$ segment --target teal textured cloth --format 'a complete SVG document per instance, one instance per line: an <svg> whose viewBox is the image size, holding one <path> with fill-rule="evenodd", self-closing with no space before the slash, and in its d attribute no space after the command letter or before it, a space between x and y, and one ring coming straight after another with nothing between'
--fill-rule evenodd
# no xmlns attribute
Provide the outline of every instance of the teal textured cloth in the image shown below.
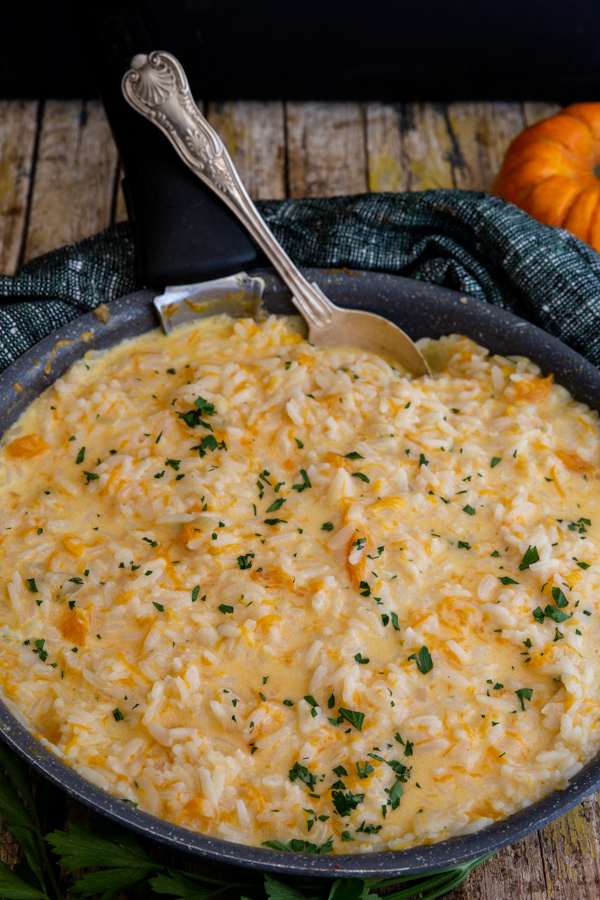
<svg viewBox="0 0 600 900"><path fill-rule="evenodd" d="M488 194L455 190L437 190L418 193L396 194L364 194L345 197L259 202L258 207L268 224L295 262L300 266L345 267L393 273L450 287L510 310L557 336L596 365L600 364L600 254L564 230L542 225L514 206ZM0 275L0 371L45 335L86 311L140 288L135 261L135 250L128 224L116 225L93 237L30 261L15 278Z"/></svg>

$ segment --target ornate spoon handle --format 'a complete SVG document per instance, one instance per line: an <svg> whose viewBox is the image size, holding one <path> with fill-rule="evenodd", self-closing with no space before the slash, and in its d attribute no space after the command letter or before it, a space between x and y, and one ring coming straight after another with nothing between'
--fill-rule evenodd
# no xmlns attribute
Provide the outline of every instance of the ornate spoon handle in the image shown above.
<svg viewBox="0 0 600 900"><path fill-rule="evenodd" d="M217 192L243 223L269 259L291 291L295 304L310 325L320 329L332 323L335 307L325 296L317 285L306 280L282 248L261 217L249 196L227 151L218 135L199 110L192 97L186 75L178 60L169 53L156 51L147 56L139 53L132 59L131 68L124 76L122 86L124 96L134 109L162 129L186 164L210 187Z"/></svg>

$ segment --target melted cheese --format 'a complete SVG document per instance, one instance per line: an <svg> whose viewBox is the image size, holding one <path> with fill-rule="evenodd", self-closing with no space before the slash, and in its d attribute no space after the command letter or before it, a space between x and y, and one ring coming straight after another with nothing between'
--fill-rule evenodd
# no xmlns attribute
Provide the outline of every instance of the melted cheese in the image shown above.
<svg viewBox="0 0 600 900"><path fill-rule="evenodd" d="M597 416L524 359L489 358L484 349L461 337L426 343L439 368L432 380L403 377L380 358L350 348L319 352L300 338L295 321L271 318L260 325L221 317L180 328L167 337L154 332L101 354L91 352L33 404L2 440L0 485L0 680L7 700L25 716L37 738L90 780L168 820L225 839L253 843L294 840L339 852L397 849L481 828L562 785L597 752L599 743L597 487L600 446Z"/></svg>

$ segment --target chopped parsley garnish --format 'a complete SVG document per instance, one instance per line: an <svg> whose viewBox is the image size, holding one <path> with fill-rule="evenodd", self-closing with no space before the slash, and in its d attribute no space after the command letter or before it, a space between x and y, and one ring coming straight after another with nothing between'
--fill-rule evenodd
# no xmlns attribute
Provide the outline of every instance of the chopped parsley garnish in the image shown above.
<svg viewBox="0 0 600 900"><path fill-rule="evenodd" d="M496 550L497 551L492 552L491 557L497 558L500 557L500 553Z"/></svg>
<svg viewBox="0 0 600 900"><path fill-rule="evenodd" d="M414 744L408 740L404 741L398 731L395 736L395 740L404 746L404 756L408 757L413 755L413 748Z"/></svg>
<svg viewBox="0 0 600 900"><path fill-rule="evenodd" d="M543 623L545 616L543 610L539 606L533 610L532 614L535 620L539 623Z"/></svg>
<svg viewBox="0 0 600 900"><path fill-rule="evenodd" d="M498 576L498 578L503 585L518 584L520 584L518 582L508 576L501 576L503 577Z"/></svg>
<svg viewBox="0 0 600 900"><path fill-rule="evenodd" d="M374 767L367 761L362 767L360 761L356 763L358 775L362 779L367 778L369 774L370 774L374 771Z"/></svg>
<svg viewBox="0 0 600 900"><path fill-rule="evenodd" d="M584 569L584 570L589 568L590 566L590 564L584 562L578 561L576 563L579 568Z"/></svg>
<svg viewBox="0 0 600 900"><path fill-rule="evenodd" d="M370 483L370 481L369 477L365 474L361 472L354 472L356 473L352 473L352 477L354 477L358 478L364 482L366 483Z"/></svg>
<svg viewBox="0 0 600 900"><path fill-rule="evenodd" d="M207 450L214 451L220 447L214 435L207 435L201 439L200 444L195 446L190 449L195 450L199 450L199 457L204 457Z"/></svg>
<svg viewBox="0 0 600 900"><path fill-rule="evenodd" d="M85 475L87 479L86 484L89 484L90 482L91 481L99 479L99 475L95 473L84 471L84 475Z"/></svg>
<svg viewBox="0 0 600 900"><path fill-rule="evenodd" d="M305 783L309 788L313 788L316 784L316 777L304 766L297 761L289 772L290 781L294 782L298 779Z"/></svg>
<svg viewBox="0 0 600 900"><path fill-rule="evenodd" d="M195 602L198 598L200 589L200 585L196 585L193 589L191 594L191 598L192 602Z"/></svg>
<svg viewBox="0 0 600 900"><path fill-rule="evenodd" d="M302 483L292 485L292 489L300 493L306 489L312 487L310 480L305 470L301 468L300 473L302 479Z"/></svg>
<svg viewBox="0 0 600 900"><path fill-rule="evenodd" d="M165 465L168 466L172 467L175 471L179 471L181 460L173 459L166 459L165 461Z"/></svg>
<svg viewBox="0 0 600 900"><path fill-rule="evenodd" d="M366 581L360 581L359 585L360 591L361 596L368 597L371 595L371 589L369 585Z"/></svg>
<svg viewBox="0 0 600 900"><path fill-rule="evenodd" d="M540 557L536 546L529 546L522 559L519 565L519 569L522 571L530 567L530 565L534 563L539 561Z"/></svg>
<svg viewBox="0 0 600 900"><path fill-rule="evenodd" d="M279 510L286 501L286 498L278 498L272 503L266 511L267 514Z"/></svg>
<svg viewBox="0 0 600 900"><path fill-rule="evenodd" d="M146 536L142 538L142 540L149 543L152 548L156 548L158 546L158 542L151 539Z"/></svg>
<svg viewBox="0 0 600 900"><path fill-rule="evenodd" d="M234 612L234 607L229 605L224 604L220 604L218 608L221 613L226 614L230 614Z"/></svg>
<svg viewBox="0 0 600 900"><path fill-rule="evenodd" d="M351 791L344 793L339 790L332 790L332 800L336 810L340 816L349 816L354 809L364 800L364 794L355 794Z"/></svg>
<svg viewBox="0 0 600 900"><path fill-rule="evenodd" d="M354 710L339 708L340 717L341 716L359 731L361 731L364 720L364 713Z"/></svg>
<svg viewBox="0 0 600 900"><path fill-rule="evenodd" d="M243 570L251 568L253 564L252 561L255 555L254 553L246 553L248 554L238 556L237 561L239 568Z"/></svg>
<svg viewBox="0 0 600 900"><path fill-rule="evenodd" d="M124 717L123 713L117 708L112 711L115 721L121 721L125 718Z"/></svg>
<svg viewBox="0 0 600 900"><path fill-rule="evenodd" d="M265 524L272 526L282 523L283 524L287 523L289 521L279 518L269 518L264 520ZM302 533L302 529L299 529L300 533Z"/></svg>
<svg viewBox="0 0 600 900"><path fill-rule="evenodd" d="M362 664L368 664L370 660L369 659L369 658L362 657L361 653L360 652L356 654L354 658L357 663Z"/></svg>
<svg viewBox="0 0 600 900"><path fill-rule="evenodd" d="M85 457L85 453L86 449L84 445L79 451L75 461L77 465L81 464L83 461Z"/></svg>
<svg viewBox="0 0 600 900"><path fill-rule="evenodd" d="M344 456L344 458L352 460L359 459L363 459L364 457L356 451L352 451Z"/></svg>
<svg viewBox="0 0 600 900"><path fill-rule="evenodd" d="M355 546L358 551L362 550L366 543L366 538L359 538L353 542L352 545L354 548Z"/></svg>
<svg viewBox="0 0 600 900"><path fill-rule="evenodd" d="M417 667L422 674L426 674L433 669L433 662L429 651L426 646L422 646L417 654L413 654L407 659L416 661Z"/></svg>
<svg viewBox="0 0 600 900"><path fill-rule="evenodd" d="M419 465L421 466L425 465L428 466L429 461L428 461L423 453L421 453L419 459Z"/></svg>
<svg viewBox="0 0 600 900"><path fill-rule="evenodd" d="M458 543L458 549L463 548L468 550L471 549L471 545L467 542L459 540Z"/></svg>
<svg viewBox="0 0 600 900"><path fill-rule="evenodd" d="M304 447L304 443L300 440L298 438L294 438L295 441L300 449L303 449Z"/></svg>
<svg viewBox="0 0 600 900"><path fill-rule="evenodd" d="M501 462L501 458L499 457L493 457L491 461L490 468L494 468L496 466Z"/></svg>
<svg viewBox="0 0 600 900"><path fill-rule="evenodd" d="M471 506L467 504L463 509L463 511L472 516L476 514L476 513L475 509Z"/></svg>
<svg viewBox="0 0 600 900"><path fill-rule="evenodd" d="M43 639L38 639L34 641L35 647L36 648L31 651L39 656L40 661L45 662L48 656L48 651L44 650L45 640Z"/></svg>
<svg viewBox="0 0 600 900"><path fill-rule="evenodd" d="M334 530L334 526L332 522L326 522L321 526L321 530L330 531Z"/></svg>
<svg viewBox="0 0 600 900"><path fill-rule="evenodd" d="M163 612L164 610L164 606L161 604L157 602L153 601L153 604L158 611Z"/></svg>
<svg viewBox="0 0 600 900"><path fill-rule="evenodd" d="M389 803L392 809L396 809L399 805L401 797L403 793L403 788L399 779L394 784L391 789L384 789L389 796Z"/></svg>
<svg viewBox="0 0 600 900"><path fill-rule="evenodd" d="M284 700L283 701L283 705L290 707L294 705L294 702L290 699L286 699Z"/></svg>
<svg viewBox="0 0 600 900"><path fill-rule="evenodd" d="M73 577L69 579L68 580L68 581L77 585L81 585L84 583L82 578L78 577Z"/></svg>
<svg viewBox="0 0 600 900"><path fill-rule="evenodd" d="M38 593L38 589L37 587L35 578L27 578L26 580L25 578L25 583L29 591L33 593Z"/></svg>
<svg viewBox="0 0 600 900"><path fill-rule="evenodd" d="M532 695L533 689L529 688L522 688L515 691L516 694L519 698L521 705L522 710L525 710L524 701L525 699L530 701Z"/></svg>
<svg viewBox="0 0 600 900"><path fill-rule="evenodd" d="M560 588L556 587L552 587L552 597L557 607L562 608L568 606L568 601L565 595Z"/></svg>
<svg viewBox="0 0 600 900"><path fill-rule="evenodd" d="M400 631L400 629L398 617L396 613L394 612L390 612L391 619L392 621L393 627L396 631Z"/></svg>
<svg viewBox="0 0 600 900"><path fill-rule="evenodd" d="M319 707L319 705L315 699L312 695L305 695L303 699L313 707Z"/></svg>
<svg viewBox="0 0 600 900"><path fill-rule="evenodd" d="M563 612L561 609L547 605L544 610L544 615L552 619L557 623L561 623L570 618L570 616Z"/></svg>

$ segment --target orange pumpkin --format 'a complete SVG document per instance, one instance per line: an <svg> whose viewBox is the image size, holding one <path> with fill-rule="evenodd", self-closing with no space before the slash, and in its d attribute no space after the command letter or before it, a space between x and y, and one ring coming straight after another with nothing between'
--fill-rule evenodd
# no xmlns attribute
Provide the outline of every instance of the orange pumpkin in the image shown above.
<svg viewBox="0 0 600 900"><path fill-rule="evenodd" d="M507 151L500 171L493 186L494 193L518 206L540 222L565 228L600 252L600 103L580 103L566 107L557 114L527 128L513 140Z"/></svg>

